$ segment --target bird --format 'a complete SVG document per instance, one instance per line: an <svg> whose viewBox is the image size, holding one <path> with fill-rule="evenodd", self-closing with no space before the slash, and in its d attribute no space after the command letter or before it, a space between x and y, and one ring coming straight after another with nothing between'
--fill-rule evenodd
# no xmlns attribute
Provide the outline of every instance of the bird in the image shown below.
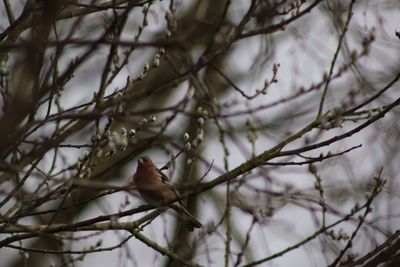
<svg viewBox="0 0 400 267"><path fill-rule="evenodd" d="M183 220L187 229L191 232L196 228L201 228L203 225L187 211L182 202L179 193L169 181L168 177L160 170L156 166L148 156L145 156L138 159L138 163L136 171L133 177L133 181L136 189L144 200L148 203L155 206L166 206L173 209L177 214L179 218ZM176 203L172 201L177 200Z"/></svg>

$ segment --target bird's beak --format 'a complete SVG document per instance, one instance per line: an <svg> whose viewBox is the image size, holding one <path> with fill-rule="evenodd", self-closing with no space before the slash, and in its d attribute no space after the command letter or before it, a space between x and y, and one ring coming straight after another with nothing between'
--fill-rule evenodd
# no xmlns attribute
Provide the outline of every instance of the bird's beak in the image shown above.
<svg viewBox="0 0 400 267"><path fill-rule="evenodd" d="M143 158L139 158L138 161L139 164L143 164L144 163L144 159Z"/></svg>

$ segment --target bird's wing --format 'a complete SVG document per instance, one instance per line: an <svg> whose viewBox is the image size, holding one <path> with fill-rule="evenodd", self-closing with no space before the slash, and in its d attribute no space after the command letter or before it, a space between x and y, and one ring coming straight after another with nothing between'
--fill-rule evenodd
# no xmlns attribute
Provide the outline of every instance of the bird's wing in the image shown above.
<svg viewBox="0 0 400 267"><path fill-rule="evenodd" d="M169 179L162 171L157 168L158 169L156 169L159 174L160 174L162 182L165 183L169 183Z"/></svg>
<svg viewBox="0 0 400 267"><path fill-rule="evenodd" d="M178 203L182 206L183 206L183 203L181 197L179 193L170 181L168 177L160 170L157 167L157 172L160 174L162 182L165 184L167 184L174 192L174 193L178 199Z"/></svg>

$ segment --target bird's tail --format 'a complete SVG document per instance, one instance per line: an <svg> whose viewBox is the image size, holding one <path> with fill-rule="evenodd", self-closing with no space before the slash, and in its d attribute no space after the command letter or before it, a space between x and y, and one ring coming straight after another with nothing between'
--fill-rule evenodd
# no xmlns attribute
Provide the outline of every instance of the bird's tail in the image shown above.
<svg viewBox="0 0 400 267"><path fill-rule="evenodd" d="M194 229L195 228L200 228L204 226L194 217L181 205L177 204L173 204L172 206L171 204L171 208L175 210L180 218L185 221L185 225L188 230L188 231L192 232Z"/></svg>

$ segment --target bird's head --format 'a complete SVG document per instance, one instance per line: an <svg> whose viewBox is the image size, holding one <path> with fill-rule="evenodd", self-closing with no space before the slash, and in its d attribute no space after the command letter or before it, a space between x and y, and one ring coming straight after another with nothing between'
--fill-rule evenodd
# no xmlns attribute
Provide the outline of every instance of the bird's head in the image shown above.
<svg viewBox="0 0 400 267"><path fill-rule="evenodd" d="M150 158L151 157L145 156L138 158L138 168L143 168L141 167L148 168L155 168L155 166L153 162Z"/></svg>

